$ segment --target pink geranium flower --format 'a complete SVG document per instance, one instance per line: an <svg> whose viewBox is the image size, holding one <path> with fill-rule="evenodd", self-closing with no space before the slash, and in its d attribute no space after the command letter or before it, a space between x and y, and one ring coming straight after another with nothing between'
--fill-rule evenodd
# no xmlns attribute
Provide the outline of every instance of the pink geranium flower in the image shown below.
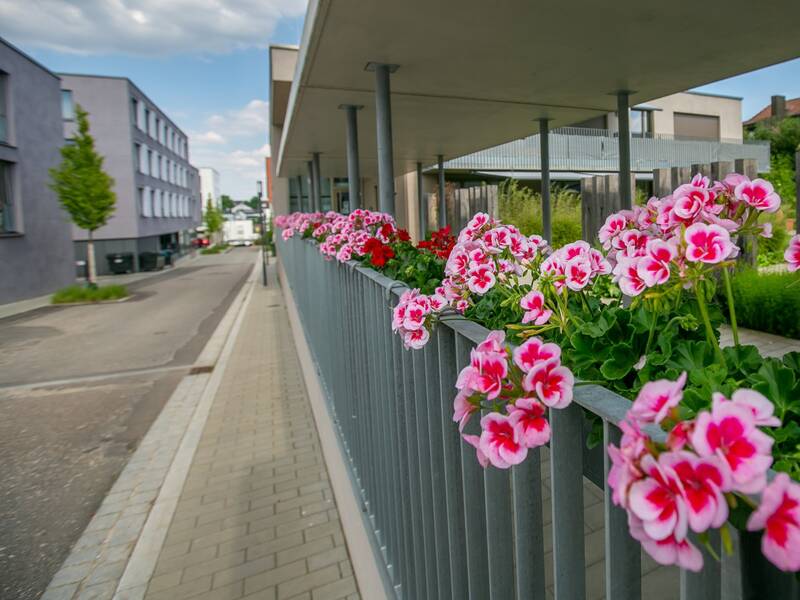
<svg viewBox="0 0 800 600"><path fill-rule="evenodd" d="M743 201L760 211L769 212L775 212L780 207L781 201L780 196L774 192L774 188L771 183L763 179L758 178L751 181L744 181L739 183L734 190L734 195L737 200Z"/></svg>
<svg viewBox="0 0 800 600"><path fill-rule="evenodd" d="M633 421L626 420L618 424L623 433L619 447L609 445L608 452L613 465L609 471L608 482L613 491L611 500L617 505L627 509L628 503L628 494L631 483L645 477L638 465L641 458L647 451L646 444L647 438L640 429L638 424Z"/></svg>
<svg viewBox="0 0 800 600"><path fill-rule="evenodd" d="M627 221L624 216L618 213L608 216L604 224L601 228L598 234L598 239L606 250L610 249L611 245L611 240L622 232L627 226Z"/></svg>
<svg viewBox="0 0 800 600"><path fill-rule="evenodd" d="M800 234L799 234L792 237L790 241L789 245L784 254L784 258L788 264L788 270L791 272L797 271L800 267Z"/></svg>
<svg viewBox="0 0 800 600"><path fill-rule="evenodd" d="M476 435L466 434L462 434L462 439L468 443L476 449L477 459L480 465L485 468L489 465L489 461L487 456L482 452L480 445L480 437Z"/></svg>
<svg viewBox="0 0 800 600"><path fill-rule="evenodd" d="M513 352L513 361L523 372L527 373L533 369L539 363L552 360L559 361L561 354L561 349L557 344L551 343L544 343L539 337L531 337L520 345L515 348Z"/></svg>
<svg viewBox="0 0 800 600"><path fill-rule="evenodd" d="M565 268L566 284L568 288L574 291L580 291L590 282L593 269L588 257L581 255L570 259L566 263Z"/></svg>
<svg viewBox="0 0 800 600"><path fill-rule="evenodd" d="M629 412L629 414L641 423L659 423L667 417L672 409L680 403L684 386L686 381L687 374L683 372L676 382L665 379L647 382L641 389Z"/></svg>
<svg viewBox="0 0 800 600"><path fill-rule="evenodd" d="M630 297L635 297L642 293L646 288L646 284L639 274L638 266L642 258L631 258L619 255L617 264L614 269L615 278L623 294Z"/></svg>
<svg viewBox="0 0 800 600"><path fill-rule="evenodd" d="M526 458L528 449L522 442L521 429L510 417L499 413L489 413L481 419L482 432L480 436L479 449L488 459L493 466L504 469L520 463Z"/></svg>
<svg viewBox="0 0 800 600"><path fill-rule="evenodd" d="M529 292L520 300L520 305L525 312L522 319L522 323L525 324L532 322L536 325L542 325L547 322L552 314L552 310L545 308L545 297L540 291L534 290Z"/></svg>
<svg viewBox="0 0 800 600"><path fill-rule="evenodd" d="M503 379L508 375L508 367L505 352L480 352L474 349L471 354L471 364L465 370L469 369L465 378L466 385L478 392L486 395L489 400L495 399L502 392Z"/></svg>
<svg viewBox="0 0 800 600"><path fill-rule="evenodd" d="M418 349L422 348L428 341L431 335L425 327L419 329L406 331L403 337L404 346L407 348Z"/></svg>
<svg viewBox="0 0 800 600"><path fill-rule="evenodd" d="M748 389L739 389L733 393L731 399L734 403L748 407L753 412L754 421L757 426L779 427L781 423L780 419L773 414L774 410L774 404L758 392Z"/></svg>
<svg viewBox="0 0 800 600"><path fill-rule="evenodd" d="M791 481L787 473L778 473L775 478L763 491L760 504L748 519L747 527L750 532L765 529L761 546L763 554L781 570L793 572L800 570L800 485Z"/></svg>
<svg viewBox="0 0 800 600"><path fill-rule="evenodd" d="M459 423L459 431L463 431L472 414L478 410L477 406L469 401L469 397L473 391L468 388L466 388L459 391L454 400L453 409L454 407L453 421Z"/></svg>
<svg viewBox="0 0 800 600"><path fill-rule="evenodd" d="M669 464L668 453L664 453L657 459L648 453L641 459L641 467L646 477L633 483L629 493L629 509L642 523L642 527L649 538L658 541L674 536L676 540L685 540L688 530L688 511L682 487L678 476Z"/></svg>
<svg viewBox="0 0 800 600"><path fill-rule="evenodd" d="M772 463L771 448L774 440L756 427L754 417L750 408L727 400L719 394L715 394L711 411L703 411L697 416L691 438L692 446L701 457L718 457L731 472L731 482L730 489L746 493L757 493L766 485L766 473Z"/></svg>
<svg viewBox="0 0 800 600"><path fill-rule="evenodd" d="M513 405L509 407L509 417L514 424L518 426L522 443L528 448L534 448L546 444L550 439L550 428L546 416L546 408L534 398L518 398Z"/></svg>
<svg viewBox="0 0 800 600"><path fill-rule="evenodd" d="M670 265L677 255L677 249L673 244L659 239L653 239L648 242L645 255L639 262L637 266L637 272L642 281L649 287L665 283L669 280L670 274Z"/></svg>
<svg viewBox="0 0 800 600"><path fill-rule="evenodd" d="M645 551L658 563L664 565L676 565L681 568L695 572L699 572L703 565L703 558L700 550L685 539L679 541L672 535L660 540L655 540L648 536L644 529L642 521L629 511L628 518L629 530L633 538L640 542Z"/></svg>
<svg viewBox="0 0 800 600"><path fill-rule="evenodd" d="M728 231L719 225L707 225L703 223L695 223L686 229L685 238L687 243L686 256L688 261L712 264L721 262L733 254L736 247L730 240L730 235Z"/></svg>
<svg viewBox="0 0 800 600"><path fill-rule="evenodd" d="M486 265L481 265L475 268L474 268L469 271L467 284L471 292L482 295L489 291L496 284L496 278L490 267Z"/></svg>
<svg viewBox="0 0 800 600"><path fill-rule="evenodd" d="M564 408L571 403L573 395L574 376L569 369L559 364L557 359L537 363L525 376L522 383L523 389L528 392L534 392L542 403L552 408Z"/></svg>
<svg viewBox="0 0 800 600"><path fill-rule="evenodd" d="M663 463L671 468L679 478L687 506L689 528L698 533L702 533L712 527L717 529L728 519L728 506L722 491L729 486L727 479L727 470L720 465L717 459L703 459L687 451L663 453Z"/></svg>

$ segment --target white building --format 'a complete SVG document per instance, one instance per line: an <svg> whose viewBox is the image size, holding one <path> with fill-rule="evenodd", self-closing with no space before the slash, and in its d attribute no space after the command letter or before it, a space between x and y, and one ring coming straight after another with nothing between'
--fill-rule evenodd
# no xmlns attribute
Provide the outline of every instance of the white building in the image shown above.
<svg viewBox="0 0 800 600"><path fill-rule="evenodd" d="M219 178L219 174L214 168L208 167L200 167L199 170L203 212L205 212L209 197L211 197L213 205L221 210L221 198Z"/></svg>

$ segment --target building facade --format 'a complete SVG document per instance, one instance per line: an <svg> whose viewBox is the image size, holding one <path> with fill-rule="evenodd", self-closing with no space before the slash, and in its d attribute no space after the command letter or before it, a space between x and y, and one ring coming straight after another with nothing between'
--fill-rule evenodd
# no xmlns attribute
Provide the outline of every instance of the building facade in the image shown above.
<svg viewBox="0 0 800 600"><path fill-rule="evenodd" d="M192 187L191 175L195 172L189 162L188 137L137 87L127 78L61 74L64 115L63 135L68 141L74 134L76 125L72 117L74 106L79 104L89 113L90 131L96 142L96 150L105 157L104 168L115 181L114 191L117 197L116 211L107 224L94 232L98 274L109 273L106 255L113 253L132 253L137 271L140 253L168 250L177 253L186 252L192 232L200 223L200 196ZM87 232L73 227L76 257L85 260Z"/></svg>
<svg viewBox="0 0 800 600"><path fill-rule="evenodd" d="M208 167L199 167L201 197L202 199L202 211L204 214L210 197L212 205L221 210L221 200L220 179L219 174L214 168Z"/></svg>
<svg viewBox="0 0 800 600"><path fill-rule="evenodd" d="M0 305L47 294L75 281L75 267L70 225L67 217L50 186L49 168L57 167L60 161L60 149L63 144L60 85L58 77L0 38Z"/></svg>

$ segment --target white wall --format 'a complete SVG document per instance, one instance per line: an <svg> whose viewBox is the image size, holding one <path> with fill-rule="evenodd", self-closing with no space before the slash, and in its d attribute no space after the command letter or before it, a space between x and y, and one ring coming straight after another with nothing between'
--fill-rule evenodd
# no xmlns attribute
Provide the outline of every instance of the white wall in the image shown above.
<svg viewBox="0 0 800 600"><path fill-rule="evenodd" d="M736 98L713 96L688 92L675 94L648 102L645 104L661 109L653 112L653 125L654 133L674 135L674 112L702 115L718 116L720 125L720 135L722 139L741 141L743 136L742 129L742 119L741 100Z"/></svg>
<svg viewBox="0 0 800 600"><path fill-rule="evenodd" d="M221 208L221 196L219 178L219 174L215 169L207 167L201 167L199 170L202 205L203 213L205 211L209 196L210 195L214 204L217 208Z"/></svg>

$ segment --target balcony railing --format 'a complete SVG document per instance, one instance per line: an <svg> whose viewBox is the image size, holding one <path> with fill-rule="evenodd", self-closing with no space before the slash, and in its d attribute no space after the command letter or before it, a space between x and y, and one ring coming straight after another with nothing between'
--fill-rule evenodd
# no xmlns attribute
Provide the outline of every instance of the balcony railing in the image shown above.
<svg viewBox="0 0 800 600"><path fill-rule="evenodd" d="M279 257L326 395L327 403L350 468L356 494L360 498L376 552L384 563L387 586L398 599L508 600L551 597L545 586L551 572L556 600L579 600L586 597L586 541L584 527L584 491L593 484L603 493L605 582L605 598L616 600L637 600L654 596L642 593L641 549L628 533L626 512L612 504L605 483L610 465L602 445L589 452L585 446L585 411L602 419L605 442L620 443L618 426L631 402L597 385L576 386L573 405L551 413L551 446L530 451L525 461L509 470L481 469L472 447L462 442L456 425L451 421L457 372L469 362L471 349L489 333L476 323L459 320L438 324L424 349L408 352L391 330L391 308L407 287L355 262L324 261L313 242L295 238L278 241ZM725 598L795 598L798 593L795 579L763 565L757 541L743 536L736 559L725 558L722 565L704 551L705 567L700 573L680 572L681 600L721 599L725 571ZM551 525L547 525L546 478L541 467L549 455ZM662 579L657 597L666 597ZM647 431L663 441L663 431ZM552 565L544 550L552 547ZM710 542L719 546L719 536Z"/></svg>
<svg viewBox="0 0 800 600"><path fill-rule="evenodd" d="M643 137L633 137L631 141L631 166L634 171L645 172L658 168L679 167L740 159L756 159L759 172L769 171L769 142L759 141L686 139L664 134L650 134ZM615 133L608 130L570 127L565 127L552 130L549 141L551 170L566 171L613 172L619 169L619 140ZM524 171L541 169L538 134L451 160L444 163L447 169Z"/></svg>

